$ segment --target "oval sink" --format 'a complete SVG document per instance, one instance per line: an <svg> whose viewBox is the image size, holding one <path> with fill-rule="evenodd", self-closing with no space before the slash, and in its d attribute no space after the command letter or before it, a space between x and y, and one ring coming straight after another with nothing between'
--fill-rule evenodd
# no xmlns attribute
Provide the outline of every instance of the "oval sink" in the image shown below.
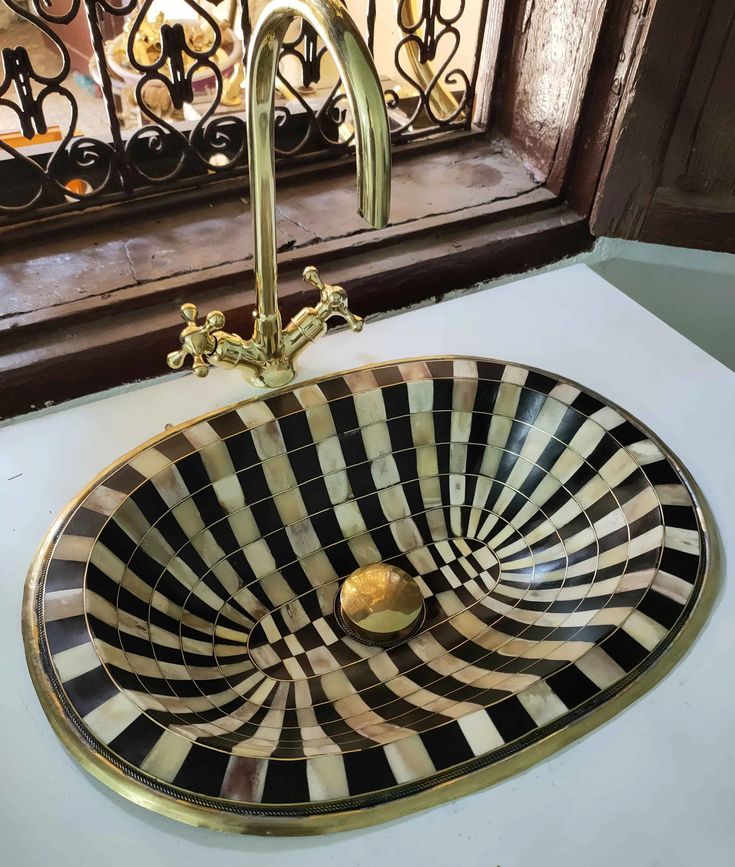
<svg viewBox="0 0 735 867"><path fill-rule="evenodd" d="M145 444L99 476L58 519L31 569L25 599L24 630L29 666L45 710L67 747L93 774L134 801L179 819L228 830L265 833L311 833L360 826L476 790L524 768L610 717L659 679L693 639L712 595L710 530L691 479L656 437L625 412L569 381L526 367L488 360L453 358L390 363L312 382L190 422ZM360 642L345 631L335 606L341 584L357 568L383 562L401 568L417 581L423 597L423 619L403 642L387 648Z"/></svg>

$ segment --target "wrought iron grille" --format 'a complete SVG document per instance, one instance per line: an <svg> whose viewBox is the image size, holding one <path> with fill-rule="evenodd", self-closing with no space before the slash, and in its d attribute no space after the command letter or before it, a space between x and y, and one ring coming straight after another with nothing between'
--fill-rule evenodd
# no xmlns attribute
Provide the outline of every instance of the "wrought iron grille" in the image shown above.
<svg viewBox="0 0 735 867"><path fill-rule="evenodd" d="M243 61L254 18L266 0L23 0L0 0L0 224L29 219L29 213L46 214L201 184L236 175L246 165L246 142L243 106ZM395 142L450 135L471 127L488 0L342 0L362 28L381 76ZM336 72L311 25L303 21L294 24L284 42L278 73L276 152L280 161L348 153L353 136L349 107Z"/></svg>

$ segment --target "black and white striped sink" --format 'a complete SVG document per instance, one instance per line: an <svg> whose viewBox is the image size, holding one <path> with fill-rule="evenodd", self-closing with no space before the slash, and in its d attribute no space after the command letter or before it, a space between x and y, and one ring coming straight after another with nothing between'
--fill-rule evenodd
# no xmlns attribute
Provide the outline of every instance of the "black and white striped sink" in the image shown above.
<svg viewBox="0 0 735 867"><path fill-rule="evenodd" d="M485 359L445 358L393 363L340 375L218 412L162 435L119 461L73 502L50 535L30 573L24 627L31 671L45 708L65 742L90 771L135 801L186 821L236 831L305 833L359 826L475 790L527 766L610 716L660 677L694 635L711 591L709 529L691 482L659 440L626 413L569 381L524 367ZM341 581L359 566L383 561L395 562L418 580L427 607L423 628L400 646L384 649L360 644L342 631L333 611Z"/></svg>

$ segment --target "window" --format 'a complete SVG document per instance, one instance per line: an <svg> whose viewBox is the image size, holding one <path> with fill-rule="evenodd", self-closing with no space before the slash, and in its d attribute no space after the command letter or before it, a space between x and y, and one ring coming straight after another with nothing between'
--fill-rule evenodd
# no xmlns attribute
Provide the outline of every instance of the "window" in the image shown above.
<svg viewBox="0 0 735 867"><path fill-rule="evenodd" d="M242 56L251 28L266 0L219 0L0 0L0 247L0 417L166 371L164 357L176 344L178 304L192 300L203 310L222 309L233 329L246 320L253 302L243 105ZM326 279L349 289L351 307L362 316L426 302L481 280L533 268L590 246L589 219L612 130L648 5L620 0L341 0L365 35L380 73L393 131L393 205L390 225L372 231L353 212L352 121L332 64L309 25L296 21L284 44L277 95L279 290L284 318L311 301L300 278L304 266L317 263Z"/></svg>
<svg viewBox="0 0 735 867"><path fill-rule="evenodd" d="M53 0L0 0L4 73L0 88L0 224L112 202L129 202L155 193L218 183L241 173L246 161L243 60L253 19L264 2L165 0ZM485 103L490 82L486 74L481 79L483 91L477 92L489 0L342 0L365 36L380 73L395 143L442 138L479 127L477 105ZM276 103L278 157L282 165L347 154L353 135L349 107L334 66L310 24L298 20L286 35L280 63Z"/></svg>

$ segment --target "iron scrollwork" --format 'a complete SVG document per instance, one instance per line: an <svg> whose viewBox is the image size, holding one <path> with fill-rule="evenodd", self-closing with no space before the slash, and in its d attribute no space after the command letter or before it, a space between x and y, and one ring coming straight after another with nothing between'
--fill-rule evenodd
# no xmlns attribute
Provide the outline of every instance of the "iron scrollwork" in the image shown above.
<svg viewBox="0 0 735 867"><path fill-rule="evenodd" d="M131 165L144 181L159 183L171 180L180 174L188 159L195 157L204 169L215 172L231 168L243 157L245 145L245 127L241 118L233 117L212 118L220 103L223 86L222 72L214 59L222 43L222 33L217 21L200 5L188 0L188 4L208 27L212 37L199 48L188 37L181 22L167 23L161 16L157 21L158 26L157 59L143 63L136 54L136 40L155 0L145 0L139 7L127 39L127 57L131 66L140 73L135 89L135 102L150 122L134 132L126 146ZM194 102L196 75L205 71L214 81L214 91L209 97L209 104L187 136L164 116L162 108L157 108L151 93L161 89L175 110ZM137 157L145 150L159 157L163 167L160 171L143 169L147 162ZM213 159L214 155L223 156L222 160Z"/></svg>
<svg viewBox="0 0 735 867"><path fill-rule="evenodd" d="M397 0L397 16L400 29L403 34L395 49L395 64L402 77L415 88L419 96L414 110L405 121L404 129L414 126L423 111L432 126L438 128L450 126L458 119L463 117L470 105L473 93L473 84L468 74L461 66L453 65L460 47L461 35L457 26L465 12L466 0Z"/></svg>
<svg viewBox="0 0 735 867"><path fill-rule="evenodd" d="M26 44L6 44L0 53L0 223L19 221L35 210L47 213L82 207L92 201L126 200L189 181L200 183L241 172L246 163L246 133L241 102L242 58L252 29L247 1L225 23L194 0L186 0L196 27L165 18L154 0L60 0L31 0L27 8L17 0L0 0L0 5L33 28L58 59L54 72L44 73ZM381 71L395 142L468 129L488 0L478 4L477 33L471 63L458 62L467 0L368 0L364 8L364 32L371 52L393 38L393 68ZM340 81L324 68L325 49L311 25L300 21L284 41L279 69L276 111L278 159L285 160L306 154L344 153L354 140L349 107ZM91 39L90 73L100 91L99 109L110 134L87 135L78 133L79 107L73 88L71 54L64 40L65 27L84 15ZM49 104L62 99L67 109L63 123L54 115L54 143L50 146ZM138 121L131 125L123 96L132 104ZM115 68L111 45L115 46L126 69ZM13 39L13 21L1 35Z"/></svg>
<svg viewBox="0 0 735 867"><path fill-rule="evenodd" d="M73 95L64 83L69 73L71 63L69 53L63 42L49 25L69 23L78 13L81 0L70 0L67 10L57 13L51 12L51 0L32 0L33 13L11 0L4 0L7 6L37 29L53 46L58 55L59 68L51 74L42 74L35 66L25 46L4 47L2 51L3 75L0 85L0 107L7 109L16 117L20 133L27 139L48 134L45 106L48 99L57 97L65 101L69 109L65 129L60 131L61 140L44 165L0 139L0 148L13 159L13 184L4 185L5 194L0 198L0 210L18 213L37 206L46 196L64 196L68 199L80 200L105 188L113 171L113 155L108 143L74 135L78 118L78 105ZM96 178L96 183L90 183L86 175Z"/></svg>

